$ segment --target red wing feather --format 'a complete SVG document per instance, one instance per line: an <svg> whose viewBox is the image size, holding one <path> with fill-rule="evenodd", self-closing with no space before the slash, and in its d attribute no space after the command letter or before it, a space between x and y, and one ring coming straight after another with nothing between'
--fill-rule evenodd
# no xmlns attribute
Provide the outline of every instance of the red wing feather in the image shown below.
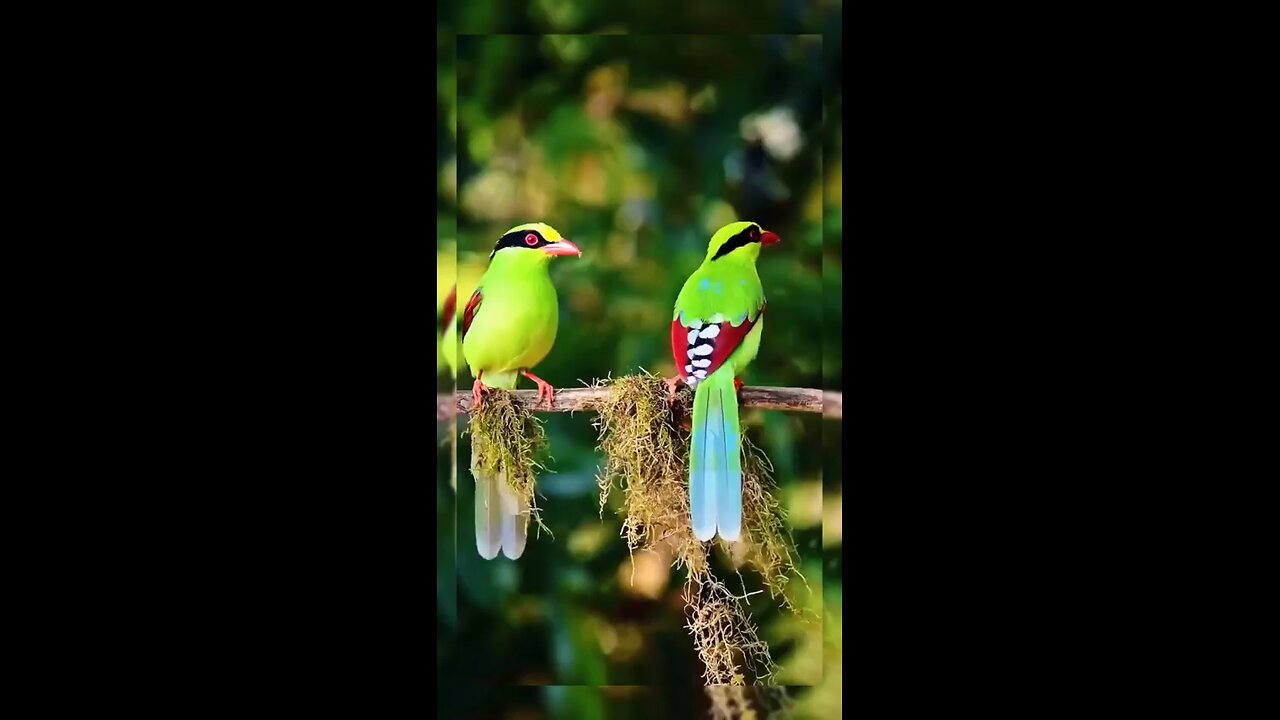
<svg viewBox="0 0 1280 720"><path fill-rule="evenodd" d="M689 373L686 369L694 358L689 357L689 350L695 346L710 343L713 347L709 357L710 363L709 367L696 369L706 369L706 377L717 371L739 346L766 309L762 305L755 321L746 318L740 326L735 327L727 321L719 323L719 333L713 338L700 337L708 326L703 326L699 337L690 343L688 335L690 328L681 325L678 319L673 321L671 339L673 356L676 362L677 370L682 378L688 379ZM702 355L694 355L699 360L707 357Z"/></svg>
<svg viewBox="0 0 1280 720"><path fill-rule="evenodd" d="M684 368L688 363L687 353L688 345L687 339L688 329L682 326L678 318L672 321L671 336L671 346L677 370L682 379L687 379L688 375Z"/></svg>
<svg viewBox="0 0 1280 720"><path fill-rule="evenodd" d="M477 288L472 295L464 311L463 317L462 336L464 338L482 302L482 293L480 288Z"/></svg>
<svg viewBox="0 0 1280 720"><path fill-rule="evenodd" d="M735 328L728 321L720 323L720 331L718 335L713 341L713 351L710 357L711 365L706 369L708 377L721 367L750 331L754 325L754 321L747 319L739 326Z"/></svg>
<svg viewBox="0 0 1280 720"><path fill-rule="evenodd" d="M443 310L443 315L441 319L441 324L440 328L441 332L446 331L449 326L453 321L456 309L456 286L451 289L446 301Z"/></svg>

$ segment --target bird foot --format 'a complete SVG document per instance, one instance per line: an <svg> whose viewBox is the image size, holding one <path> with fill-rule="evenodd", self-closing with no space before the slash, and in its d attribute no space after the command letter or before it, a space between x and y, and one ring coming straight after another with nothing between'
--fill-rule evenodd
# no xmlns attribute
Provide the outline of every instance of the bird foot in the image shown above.
<svg viewBox="0 0 1280 720"><path fill-rule="evenodd" d="M545 395L548 409L552 407L554 402L554 387L550 384L534 375L526 370L522 370L521 374L533 381L537 384L538 388L535 404L541 401Z"/></svg>
<svg viewBox="0 0 1280 720"><path fill-rule="evenodd" d="M741 390L744 384L741 380L735 378L733 382L735 387L735 392L740 405L741 403Z"/></svg>
<svg viewBox="0 0 1280 720"><path fill-rule="evenodd" d="M483 384L479 378L476 378L473 384L473 407L478 408L482 405L483 393L488 391L490 389Z"/></svg>
<svg viewBox="0 0 1280 720"><path fill-rule="evenodd" d="M678 375L664 380L667 390L667 399L668 403L674 402L677 390L676 389L682 378Z"/></svg>

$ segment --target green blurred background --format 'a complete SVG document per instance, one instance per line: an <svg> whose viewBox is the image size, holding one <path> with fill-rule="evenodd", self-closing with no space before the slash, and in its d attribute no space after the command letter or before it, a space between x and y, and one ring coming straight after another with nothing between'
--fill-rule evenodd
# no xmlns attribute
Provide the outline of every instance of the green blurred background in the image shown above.
<svg viewBox="0 0 1280 720"><path fill-rule="evenodd" d="M541 2L517 8L490 2L464 4L464 13L505 19L488 29L549 35L458 35L454 18L444 18L438 31L437 312L456 281L461 308L483 272L494 242L505 229L524 222L546 221L582 248L584 257L559 259L551 265L562 317L556 346L535 372L560 389L645 369L668 376L675 372L667 339L673 302L685 278L698 266L714 229L736 219L756 220L784 241L761 252L758 268L770 307L760 354L745 376L746 384L841 389L841 56L838 35L588 35L596 3ZM552 457L538 487L544 519L555 538L532 535L520 561L483 561L474 550L468 438L441 424L437 490L438 708L444 718L706 718L708 702L682 609L683 572L669 567L669 555L628 554L612 504L600 519L595 477L601 462L591 414L543 413ZM787 613L765 593L751 597L752 616L779 666L777 681L790 686L793 717L839 717L841 706L841 474L838 423L811 414L748 411L741 414L748 436L769 454L807 583L793 581L789 595L808 617ZM760 590L759 579L718 554L716 574L737 590ZM792 4L792 8L839 24L838 4ZM645 12L683 13L689 3L658 2ZM437 392L451 392L453 383L438 355ZM463 366L456 382L469 390L472 378ZM459 466L455 483L450 456L454 443Z"/></svg>

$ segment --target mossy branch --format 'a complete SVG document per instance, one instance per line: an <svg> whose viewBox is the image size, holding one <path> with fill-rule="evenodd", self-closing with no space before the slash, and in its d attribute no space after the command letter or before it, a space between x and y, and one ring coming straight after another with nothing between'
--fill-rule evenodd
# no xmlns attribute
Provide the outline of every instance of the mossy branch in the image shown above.
<svg viewBox="0 0 1280 720"><path fill-rule="evenodd" d="M758 571L772 598L795 611L784 591L793 576L803 579L795 567L795 547L778 500L768 457L741 434L742 535L737 543L698 541L689 522L689 437L687 426L694 392L681 388L674 404L669 402L662 377L644 373L599 382L607 393L595 409L600 449L607 458L598 475L602 516L614 491L623 493L615 509L623 519L622 534L631 552L646 550L670 555L673 565L687 569L684 595L687 626L703 665L706 685L772 684L777 667L750 617L746 594L739 596L711 571L711 548L721 546L735 566L746 565ZM807 390L817 397L817 410L821 410L822 391ZM785 388L766 388L770 391L795 391ZM744 389L744 402L754 394Z"/></svg>
<svg viewBox="0 0 1280 720"><path fill-rule="evenodd" d="M842 393L808 388L770 387L742 387L740 407L757 408L786 411L821 413L827 418L842 419ZM535 403L537 396L536 390L522 390L512 391L515 400L531 411L538 412L569 412L596 411L608 400L609 389L604 387L556 389L554 407L548 408L544 401ZM449 395L437 395L437 421L447 420L451 415L451 399ZM456 411L464 413L470 413L473 400L470 392L461 392L456 395Z"/></svg>

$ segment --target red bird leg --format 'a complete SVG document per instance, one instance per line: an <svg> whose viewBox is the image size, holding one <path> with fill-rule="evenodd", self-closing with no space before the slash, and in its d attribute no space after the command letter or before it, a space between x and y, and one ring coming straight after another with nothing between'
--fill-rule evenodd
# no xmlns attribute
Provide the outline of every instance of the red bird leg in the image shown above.
<svg viewBox="0 0 1280 720"><path fill-rule="evenodd" d="M677 392L676 387L682 381L681 377L677 375L678 376L663 380L667 388L667 400L669 403L674 401Z"/></svg>
<svg viewBox="0 0 1280 720"><path fill-rule="evenodd" d="M482 405L482 393L489 389L480 381L483 374L482 370L477 376L473 384L473 407L478 408Z"/></svg>
<svg viewBox="0 0 1280 720"><path fill-rule="evenodd" d="M521 374L535 382L538 387L538 392L536 402L542 399L545 391L548 408L552 407L554 400L554 390L553 386L541 379L526 370L520 370Z"/></svg>
<svg viewBox="0 0 1280 720"><path fill-rule="evenodd" d="M741 404L741 390L744 384L741 380L735 378L734 380L735 392L738 397L739 404Z"/></svg>

